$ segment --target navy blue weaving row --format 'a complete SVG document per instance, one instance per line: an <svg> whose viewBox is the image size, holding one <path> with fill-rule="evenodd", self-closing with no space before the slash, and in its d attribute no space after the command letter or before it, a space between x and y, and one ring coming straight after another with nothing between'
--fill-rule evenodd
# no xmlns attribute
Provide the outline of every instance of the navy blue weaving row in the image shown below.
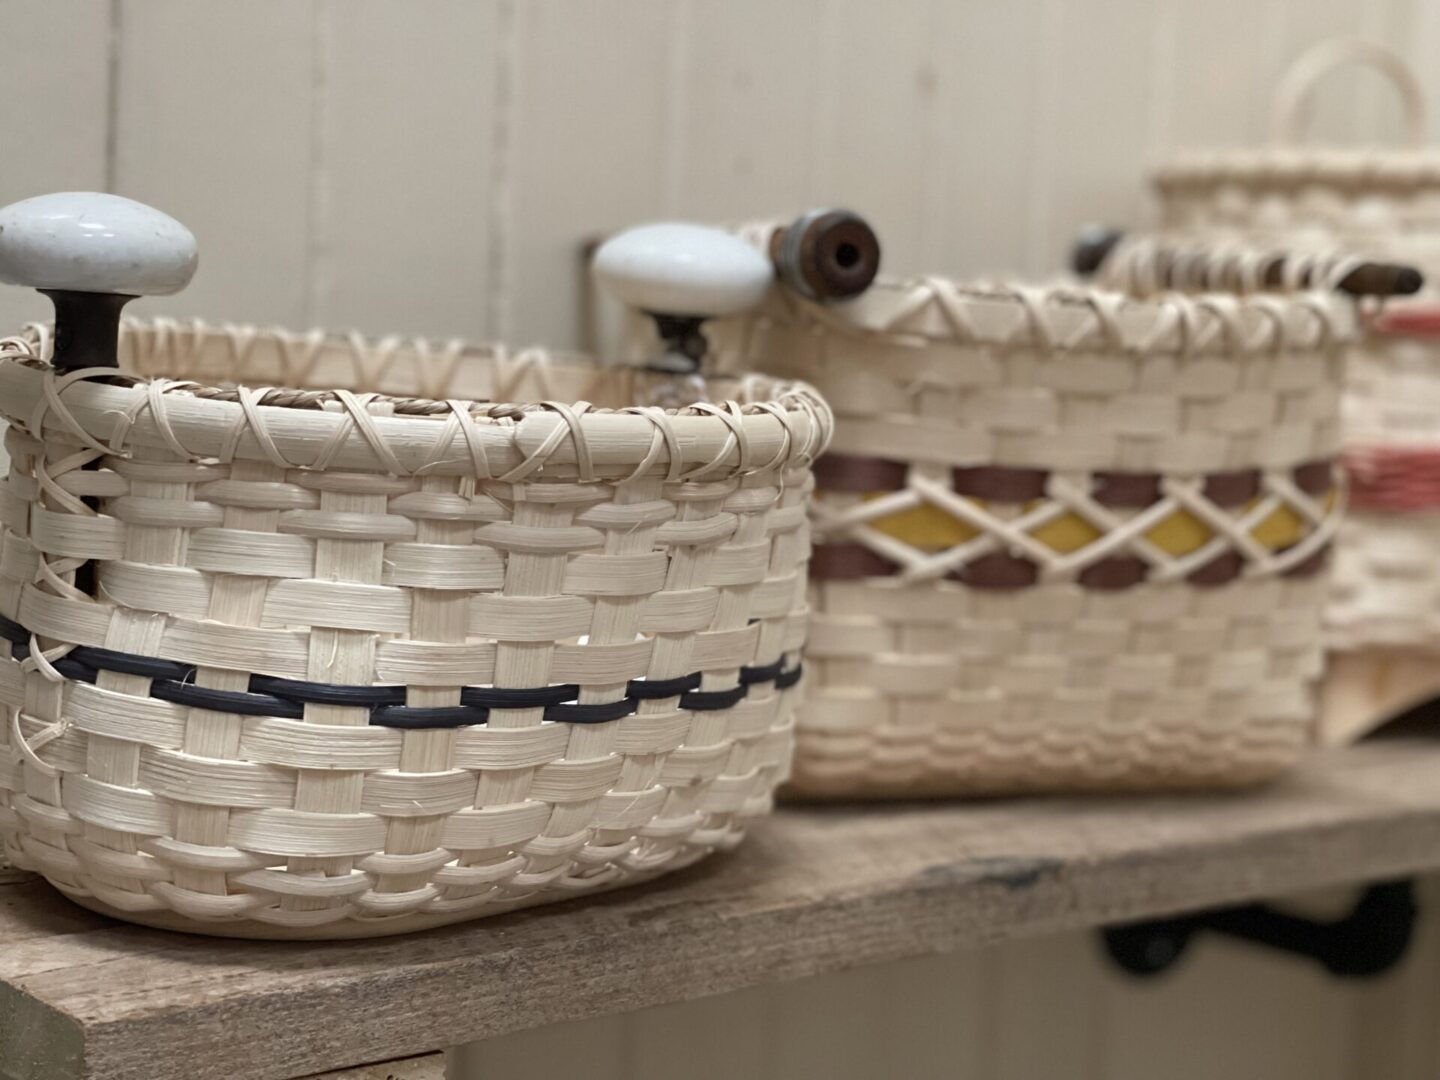
<svg viewBox="0 0 1440 1080"><path fill-rule="evenodd" d="M324 683L251 674L247 692L212 689L194 685L195 666L90 646L77 646L53 665L65 678L93 684L102 669L151 679L150 696L186 706L242 715L303 719L306 703L370 708L372 724L401 729L448 728L486 723L491 709L544 708L544 720L574 724L607 723L635 713L641 701L679 697L678 707L699 712L730 709L744 698L753 684L772 683L780 690L795 685L803 674L801 665L785 671L782 659L766 666L740 668L738 685L722 691L700 691L701 672L664 680L630 680L624 699L602 704L578 704L579 685L564 684L533 688L463 687L457 706L421 707L405 705L407 687L400 685L367 686ZM0 615L0 639L9 640L13 659L22 660L29 656L30 632L22 625Z"/></svg>

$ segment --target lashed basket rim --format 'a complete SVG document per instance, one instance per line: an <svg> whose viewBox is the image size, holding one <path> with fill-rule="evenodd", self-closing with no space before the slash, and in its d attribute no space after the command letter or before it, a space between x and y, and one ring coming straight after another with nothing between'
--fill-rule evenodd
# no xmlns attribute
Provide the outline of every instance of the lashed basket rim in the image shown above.
<svg viewBox="0 0 1440 1080"><path fill-rule="evenodd" d="M97 368L58 373L44 358L51 343L51 327L37 323L0 342L0 412L15 426L39 438L58 430L91 450L125 457L133 447L164 448L187 460L266 460L282 468L377 470L398 475L475 473L480 478L514 482L548 469L572 473L583 482L662 473L667 480L718 480L780 469L806 467L827 447L834 420L823 398L806 383L757 375L716 376L714 382L737 390L737 397L676 407L644 404L602 409L583 399L506 402L304 387L225 385ZM316 331L305 334L230 324L125 319L127 333L152 329L354 347L393 344L429 347L425 339L375 339ZM588 374L593 382L637 379L634 369L606 368L579 354L554 354L529 348L514 359L542 369L550 365ZM454 341L451 349L459 359L502 362L509 356L500 346L462 346Z"/></svg>
<svg viewBox="0 0 1440 1080"><path fill-rule="evenodd" d="M1159 165L1152 173L1152 184L1163 192L1228 184L1254 187L1283 188L1320 183L1362 191L1386 188L1432 188L1440 186L1440 148L1357 148L1268 146L1187 151Z"/></svg>
<svg viewBox="0 0 1440 1080"><path fill-rule="evenodd" d="M843 334L906 340L1023 347L1058 353L1101 350L1135 354L1238 354L1321 349L1349 342L1357 326L1351 306L1322 290L1242 296L1223 292L1192 294L1165 292L1142 298L1101 287L1065 282L1037 285L979 281L961 282L938 276L878 279L864 295L842 304L823 305L777 290L770 313L803 320Z"/></svg>

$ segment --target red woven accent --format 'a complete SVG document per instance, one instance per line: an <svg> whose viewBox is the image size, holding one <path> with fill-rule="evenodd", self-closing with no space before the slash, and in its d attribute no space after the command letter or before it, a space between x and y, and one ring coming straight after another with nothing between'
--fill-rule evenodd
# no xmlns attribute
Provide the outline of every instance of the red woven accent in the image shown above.
<svg viewBox="0 0 1440 1080"><path fill-rule="evenodd" d="M1432 303L1408 303L1392 305L1380 313L1373 327L1376 332L1385 335L1420 337L1440 337L1440 305Z"/></svg>
<svg viewBox="0 0 1440 1080"><path fill-rule="evenodd" d="M1387 448L1365 448L1347 452L1343 461L1350 478L1350 504L1354 509L1400 512L1440 510L1440 447L1409 449Z"/></svg>

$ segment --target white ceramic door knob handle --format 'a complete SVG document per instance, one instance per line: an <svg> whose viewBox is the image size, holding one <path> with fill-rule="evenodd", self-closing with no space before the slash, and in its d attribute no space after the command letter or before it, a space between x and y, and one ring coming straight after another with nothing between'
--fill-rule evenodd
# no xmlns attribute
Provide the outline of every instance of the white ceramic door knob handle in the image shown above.
<svg viewBox="0 0 1440 1080"><path fill-rule="evenodd" d="M0 281L39 289L138 296L168 295L185 288L197 266L197 242L188 229L170 216L134 200L106 193L66 192L33 197L0 208Z"/></svg>
<svg viewBox="0 0 1440 1080"><path fill-rule="evenodd" d="M771 263L759 250L723 230L688 224L669 223L639 226L614 235L597 250L591 266L598 282L620 301L651 314L705 318L736 314L759 303L775 276Z"/></svg>

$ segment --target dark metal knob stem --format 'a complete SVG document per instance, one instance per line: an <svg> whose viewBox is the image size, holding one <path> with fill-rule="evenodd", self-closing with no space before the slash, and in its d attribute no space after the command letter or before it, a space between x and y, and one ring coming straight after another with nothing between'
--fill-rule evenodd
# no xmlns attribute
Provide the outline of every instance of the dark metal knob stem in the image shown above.
<svg viewBox="0 0 1440 1080"><path fill-rule="evenodd" d="M135 296L120 294L41 289L42 293L52 300L56 317L53 365L59 371L90 367L118 367L117 350L120 317L123 308Z"/></svg>

